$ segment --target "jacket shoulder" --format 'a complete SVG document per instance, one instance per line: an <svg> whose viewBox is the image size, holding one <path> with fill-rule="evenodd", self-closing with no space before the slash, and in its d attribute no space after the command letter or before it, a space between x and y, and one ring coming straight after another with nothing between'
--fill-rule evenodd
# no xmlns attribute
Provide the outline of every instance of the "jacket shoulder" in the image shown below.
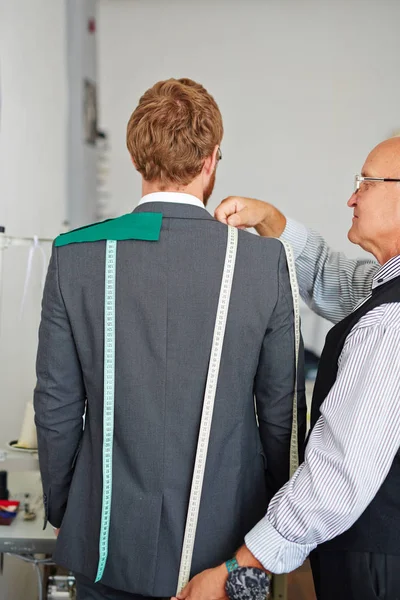
<svg viewBox="0 0 400 600"><path fill-rule="evenodd" d="M284 245L279 239L275 238L263 237L244 230L239 230L239 243L250 252L267 257L271 260L278 260Z"/></svg>
<svg viewBox="0 0 400 600"><path fill-rule="evenodd" d="M105 240L121 240L134 239L152 241L158 241L162 223L162 213L152 213L142 212L140 213L131 213L112 219L101 222L88 225L60 235L56 238L54 244L57 247L78 243L87 243Z"/></svg>

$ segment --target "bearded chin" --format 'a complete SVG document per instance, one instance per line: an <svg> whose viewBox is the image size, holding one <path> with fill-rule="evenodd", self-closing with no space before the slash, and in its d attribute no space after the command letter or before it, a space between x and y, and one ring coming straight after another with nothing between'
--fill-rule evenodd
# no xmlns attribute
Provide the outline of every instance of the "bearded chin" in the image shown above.
<svg viewBox="0 0 400 600"><path fill-rule="evenodd" d="M203 202L205 206L207 205L209 198L210 198L214 188L216 176L215 170L211 177L206 189L204 190L203 197Z"/></svg>

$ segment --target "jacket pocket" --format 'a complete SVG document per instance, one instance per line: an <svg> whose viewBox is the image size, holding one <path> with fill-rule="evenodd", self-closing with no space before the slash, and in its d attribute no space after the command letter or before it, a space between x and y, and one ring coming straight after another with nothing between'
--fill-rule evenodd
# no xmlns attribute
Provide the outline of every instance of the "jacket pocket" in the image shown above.
<svg viewBox="0 0 400 600"><path fill-rule="evenodd" d="M258 453L261 455L263 462L264 469L266 472L267 468L267 459L263 450L262 450Z"/></svg>

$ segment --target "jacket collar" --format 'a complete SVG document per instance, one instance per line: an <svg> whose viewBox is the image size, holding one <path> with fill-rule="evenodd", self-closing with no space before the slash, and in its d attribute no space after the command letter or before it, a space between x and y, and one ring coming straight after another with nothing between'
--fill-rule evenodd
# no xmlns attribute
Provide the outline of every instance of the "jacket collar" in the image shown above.
<svg viewBox="0 0 400 600"><path fill-rule="evenodd" d="M184 204L169 202L146 202L136 207L133 212L135 213L144 212L149 212L162 213L163 217L168 218L194 219L207 220L215 220L213 216L204 208L202 208L189 204Z"/></svg>

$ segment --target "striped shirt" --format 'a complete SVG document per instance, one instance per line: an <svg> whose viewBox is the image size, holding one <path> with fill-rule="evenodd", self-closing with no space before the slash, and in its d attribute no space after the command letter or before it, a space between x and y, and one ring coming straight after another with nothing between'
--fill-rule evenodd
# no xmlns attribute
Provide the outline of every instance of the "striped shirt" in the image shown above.
<svg viewBox="0 0 400 600"><path fill-rule="evenodd" d="M289 572L301 565L310 552L318 545L339 535L351 527L374 498L387 475L400 445L400 303L391 303L374 308L361 318L348 335L338 362L337 379L321 407L321 415L312 432L306 451L305 460L290 480L272 499L266 515L245 537L246 545L267 570L276 573ZM349 260L341 253L333 252L319 235L292 221L288 222L282 237L293 246L301 296L314 311L333 322L338 322L370 295L372 289L400 275L400 256L394 257L381 267L374 260Z"/></svg>

